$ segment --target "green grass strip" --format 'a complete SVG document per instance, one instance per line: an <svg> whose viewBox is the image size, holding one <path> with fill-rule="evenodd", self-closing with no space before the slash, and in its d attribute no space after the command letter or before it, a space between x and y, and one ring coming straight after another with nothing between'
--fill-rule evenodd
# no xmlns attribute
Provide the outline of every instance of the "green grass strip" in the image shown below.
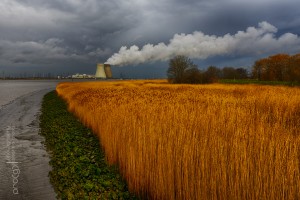
<svg viewBox="0 0 300 200"><path fill-rule="evenodd" d="M100 148L98 138L87 128L82 125L67 109L66 103L53 91L45 95L42 105L42 113L40 117L40 123L41 133L45 138L45 143L51 158L50 165L52 166L52 170L49 174L51 182L57 194L59 199L137 199L128 192L126 184L118 172L116 167L110 166L106 163L104 153Z"/></svg>
<svg viewBox="0 0 300 200"><path fill-rule="evenodd" d="M269 85L276 85L293 86L299 86L300 84L300 83L296 82L277 81L263 81L252 79L222 79L218 81L220 82L218 83L233 84L252 84Z"/></svg>

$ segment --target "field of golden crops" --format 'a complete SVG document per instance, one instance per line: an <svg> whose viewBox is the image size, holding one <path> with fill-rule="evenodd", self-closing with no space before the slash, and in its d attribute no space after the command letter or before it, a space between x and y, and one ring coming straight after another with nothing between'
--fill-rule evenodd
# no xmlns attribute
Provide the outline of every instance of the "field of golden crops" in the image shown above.
<svg viewBox="0 0 300 200"><path fill-rule="evenodd" d="M68 102L70 111L74 112L77 116L99 136L102 146L105 151L109 163L118 165L121 173L127 181L130 191L134 192L147 199L300 199L300 87L245 85L224 85L220 84L202 85L170 85L163 81L120 81L116 82L62 83L58 85L57 92Z"/></svg>

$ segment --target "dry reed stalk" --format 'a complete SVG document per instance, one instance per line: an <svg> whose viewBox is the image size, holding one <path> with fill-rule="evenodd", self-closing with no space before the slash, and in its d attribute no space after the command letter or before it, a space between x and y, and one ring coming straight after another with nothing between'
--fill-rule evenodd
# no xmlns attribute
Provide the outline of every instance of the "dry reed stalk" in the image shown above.
<svg viewBox="0 0 300 200"><path fill-rule="evenodd" d="M300 199L300 89L280 86L234 85L215 84L211 85L169 85L162 81L122 81L118 82L64 83L58 85L57 92L68 102L70 111L74 112L77 116L99 136L101 144L105 151L109 163L118 165L129 186L129 189L147 199Z"/></svg>

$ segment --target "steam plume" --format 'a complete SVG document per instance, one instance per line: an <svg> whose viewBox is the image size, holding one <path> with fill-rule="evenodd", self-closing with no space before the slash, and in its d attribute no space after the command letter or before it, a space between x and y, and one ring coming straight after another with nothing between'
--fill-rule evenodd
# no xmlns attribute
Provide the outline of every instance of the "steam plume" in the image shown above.
<svg viewBox="0 0 300 200"><path fill-rule="evenodd" d="M173 38L169 42L169 44L161 43L155 45L151 44L147 44L140 49L138 46L134 45L128 48L126 46L122 46L119 51L110 57L106 62L113 65L118 65L139 64L154 61L165 61L177 55L184 55L190 57L190 58L205 59L209 57L221 55L247 55L268 54L278 52L295 52L300 50L300 39L297 35L290 33L286 33L277 38L275 35L277 28L265 21L259 23L257 28L253 27L248 27L246 31L238 31L235 35L228 34L218 37L214 35L206 35L201 32L196 31L191 34L175 34Z"/></svg>

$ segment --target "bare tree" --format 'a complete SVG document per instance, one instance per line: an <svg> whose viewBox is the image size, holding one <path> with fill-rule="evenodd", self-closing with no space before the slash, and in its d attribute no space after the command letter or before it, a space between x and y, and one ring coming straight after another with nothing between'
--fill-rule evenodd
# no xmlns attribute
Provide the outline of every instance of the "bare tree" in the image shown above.
<svg viewBox="0 0 300 200"><path fill-rule="evenodd" d="M197 66L187 57L185 56L180 55L170 59L169 63L169 67L167 72L168 80L171 83L187 83L190 81L187 81L189 74L193 73L198 72Z"/></svg>

